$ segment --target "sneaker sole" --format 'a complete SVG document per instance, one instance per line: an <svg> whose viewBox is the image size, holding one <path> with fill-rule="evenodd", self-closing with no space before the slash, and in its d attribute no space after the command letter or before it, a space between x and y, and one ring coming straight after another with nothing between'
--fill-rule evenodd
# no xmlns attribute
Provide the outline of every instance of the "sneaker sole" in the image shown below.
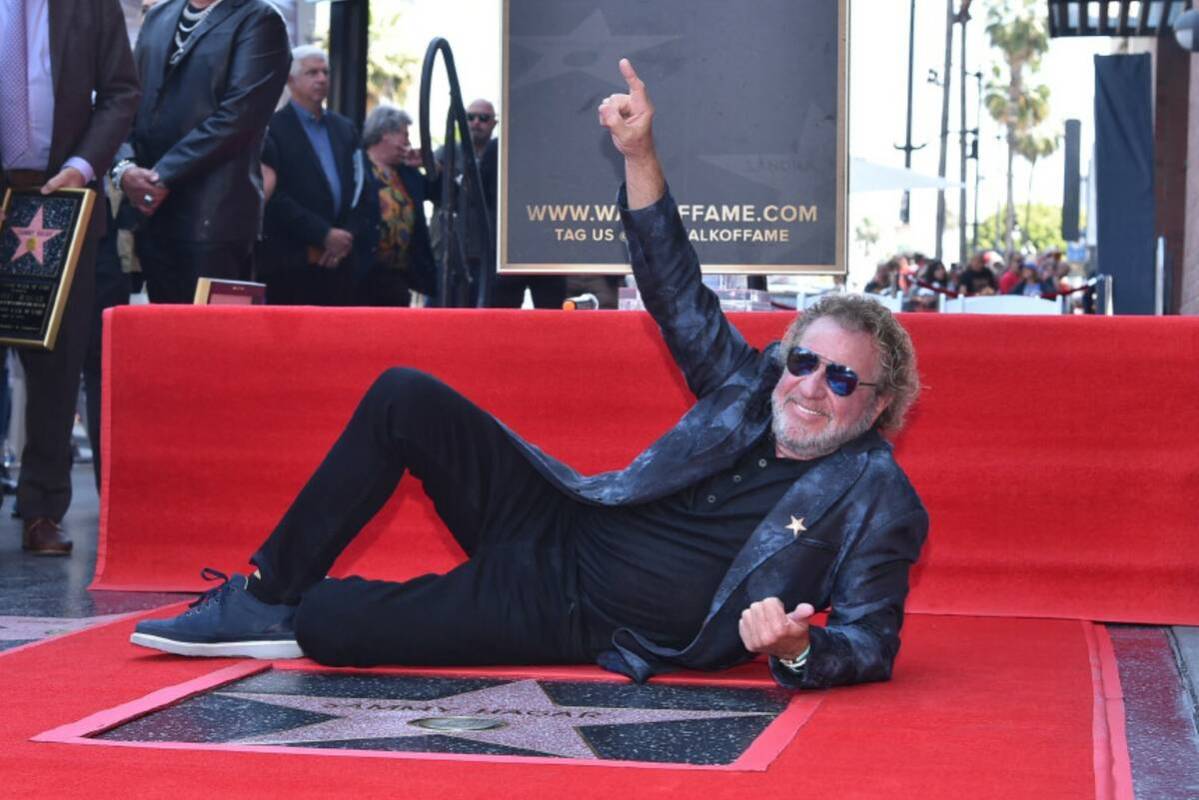
<svg viewBox="0 0 1199 800"><path fill-rule="evenodd" d="M302 658L303 654L295 640L256 640L231 642L203 643L179 641L142 633L131 634L131 643L137 645L181 656L198 657L244 657L269 660Z"/></svg>

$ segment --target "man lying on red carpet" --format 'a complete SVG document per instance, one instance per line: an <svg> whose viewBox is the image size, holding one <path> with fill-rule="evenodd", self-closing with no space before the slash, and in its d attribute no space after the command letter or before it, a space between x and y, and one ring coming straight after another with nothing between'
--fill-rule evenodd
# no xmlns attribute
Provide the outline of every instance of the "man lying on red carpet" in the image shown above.
<svg viewBox="0 0 1199 800"><path fill-rule="evenodd" d="M388 369L371 386L331 450L257 553L252 576L234 575L175 619L140 622L133 643L187 656L308 657L328 665L459 665L593 662L641 681L674 668L723 669L767 653L774 678L785 687L813 688L889 678L897 651L909 573L927 533L927 512L878 431L897 429L920 389L911 339L886 309L859 296L830 296L798 318L781 341L758 352L725 320L716 297L702 284L700 268L664 179L652 140L653 105L630 63L620 61L629 92L610 96L599 106L599 119L625 160L626 182L618 199L634 272L643 298L697 400L680 422L623 470L586 477L548 456L431 375L403 368ZM404 582L325 578L336 558L390 497L406 470L422 482L439 515L470 558L445 575L426 575ZM832 608L824 627L811 624L815 609Z"/></svg>

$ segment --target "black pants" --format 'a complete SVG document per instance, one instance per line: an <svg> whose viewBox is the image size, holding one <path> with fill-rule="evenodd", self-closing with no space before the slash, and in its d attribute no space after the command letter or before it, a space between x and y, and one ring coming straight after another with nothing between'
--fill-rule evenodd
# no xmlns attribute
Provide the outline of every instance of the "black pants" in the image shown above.
<svg viewBox="0 0 1199 800"><path fill-rule="evenodd" d="M198 277L204 277L233 280L248 280L253 266L253 242L191 242L167 238L147 228L135 233L135 248L145 280L147 294L152 303L193 303Z"/></svg>
<svg viewBox="0 0 1199 800"><path fill-rule="evenodd" d="M374 265L368 273L353 285L351 304L355 306L378 307L408 307L410 303L410 284L406 271L390 269L380 265Z"/></svg>
<svg viewBox="0 0 1199 800"><path fill-rule="evenodd" d="M93 455L93 467L96 489L99 494L101 487L101 436L100 431L102 375L102 315L107 308L129 304L131 288L129 276L123 271L117 249L118 228L110 222L108 233L99 241L95 264L95 295L90 323L90 333L88 346L83 366L83 379L86 401L87 431Z"/></svg>
<svg viewBox="0 0 1199 800"><path fill-rule="evenodd" d="M252 561L262 571L264 591L285 602L299 602L296 619L297 638L305 653L319 662L336 665L580 663L592 660L607 632L589 631L579 604L569 529L576 502L544 479L518 450L497 421L440 381L411 369L391 369L371 386L340 437ZM323 579L336 558L390 497L405 470L422 482L438 513L470 559L445 575L427 575L405 582Z"/></svg>
<svg viewBox="0 0 1199 800"><path fill-rule="evenodd" d="M266 302L270 305L342 306L348 303L349 263L335 268L327 268L305 263L291 266L280 271L268 273L260 278L266 285Z"/></svg>
<svg viewBox="0 0 1199 800"><path fill-rule="evenodd" d="M65 514L71 501L72 435L81 373L89 339L95 282L95 263L98 238L93 231L88 235L75 271L53 350L17 349L25 373L27 398L25 415L26 441L21 457L21 467L18 488L18 505L26 521L45 516L59 522ZM100 203L93 213L107 213L106 204Z"/></svg>

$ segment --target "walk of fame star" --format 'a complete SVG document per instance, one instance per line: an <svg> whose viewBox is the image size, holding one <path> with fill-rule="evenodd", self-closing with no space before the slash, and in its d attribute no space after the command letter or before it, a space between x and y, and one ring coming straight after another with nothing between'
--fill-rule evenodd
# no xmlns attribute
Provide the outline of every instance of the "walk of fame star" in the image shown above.
<svg viewBox="0 0 1199 800"><path fill-rule="evenodd" d="M592 759L599 757L587 739L587 727L749 717L770 718L776 714L760 711L671 709L560 705L554 701L536 680L528 679L427 700L400 700L371 697L344 697L220 691L216 695L328 715L331 719L286 730L244 737L225 743L240 745L291 745L390 738L425 737L435 734L565 758ZM448 720L459 724L465 720L502 721L503 725L480 725L456 724L431 730L427 722L431 718L457 718Z"/></svg>
<svg viewBox="0 0 1199 800"><path fill-rule="evenodd" d="M511 42L531 49L539 58L528 71L513 76L512 88L542 81L578 70L622 89L625 85L615 67L620 58L632 55L682 37L677 35L667 36L641 35L613 35L601 10L596 9L570 32L556 36L528 35L511 35Z"/></svg>
<svg viewBox="0 0 1199 800"><path fill-rule="evenodd" d="M29 225L24 227L12 226L11 230L18 240L18 247L10 261L15 262L24 255L29 254L36 260L39 265L44 265L44 244L62 233L62 229L46 228L43 223L43 208L39 207Z"/></svg>

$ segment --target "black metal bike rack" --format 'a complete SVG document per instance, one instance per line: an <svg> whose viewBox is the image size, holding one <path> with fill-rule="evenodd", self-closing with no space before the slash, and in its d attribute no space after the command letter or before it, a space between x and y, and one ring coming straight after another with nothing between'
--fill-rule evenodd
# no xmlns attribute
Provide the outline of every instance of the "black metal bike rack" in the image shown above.
<svg viewBox="0 0 1199 800"><path fill-rule="evenodd" d="M492 229L488 198L483 186L461 95L452 52L448 42L439 36L431 41L426 51L421 74L419 119L423 162L427 175L436 174L437 167L430 144L429 103L432 76L438 52L442 55L450 87L450 108L447 114L441 173L442 195L436 214L445 243L438 265L439 304L444 307L483 307L487 305L495 260L495 241Z"/></svg>

